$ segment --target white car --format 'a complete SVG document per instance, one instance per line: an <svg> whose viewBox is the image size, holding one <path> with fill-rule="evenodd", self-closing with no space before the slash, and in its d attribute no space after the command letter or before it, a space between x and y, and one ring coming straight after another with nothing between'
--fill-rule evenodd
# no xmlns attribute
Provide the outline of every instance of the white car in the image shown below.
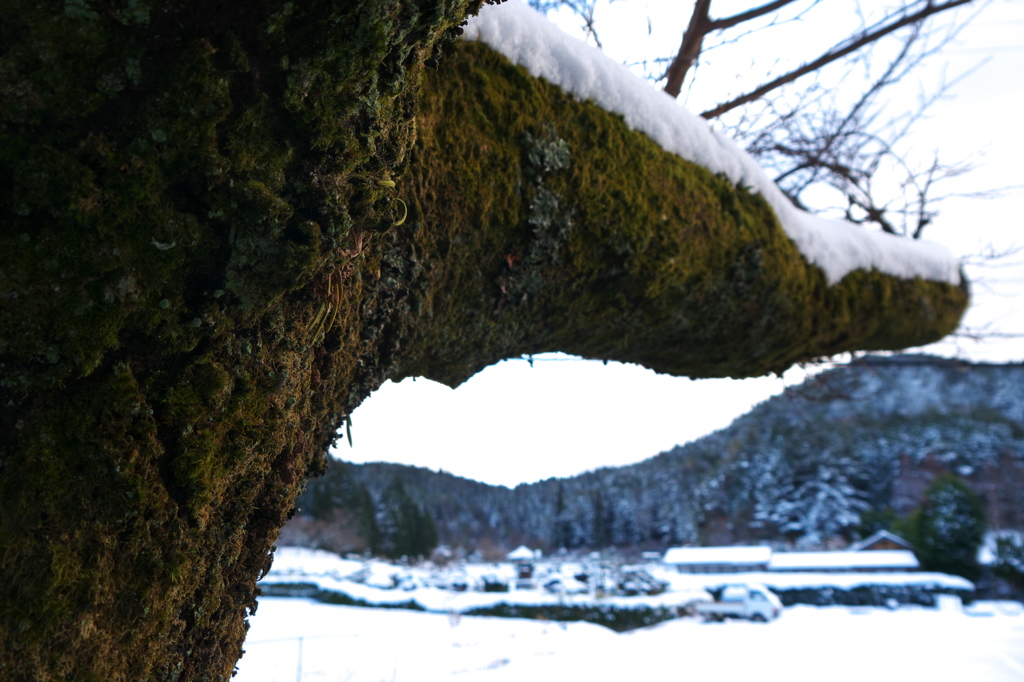
<svg viewBox="0 0 1024 682"><path fill-rule="evenodd" d="M719 600L711 602L699 602L694 605L694 611L705 620L722 621L726 618L743 618L758 622L767 622L778 618L782 611L782 604L778 597L762 584L728 586L723 589Z"/></svg>
<svg viewBox="0 0 1024 682"><path fill-rule="evenodd" d="M555 594L584 594L588 592L588 586L572 577L561 575L557 575L544 581L543 587L547 592Z"/></svg>

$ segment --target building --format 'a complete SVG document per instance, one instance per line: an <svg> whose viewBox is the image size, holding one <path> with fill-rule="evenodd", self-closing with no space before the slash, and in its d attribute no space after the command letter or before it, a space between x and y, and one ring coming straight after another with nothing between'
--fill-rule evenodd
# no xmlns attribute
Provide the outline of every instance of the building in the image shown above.
<svg viewBox="0 0 1024 682"><path fill-rule="evenodd" d="M773 572L892 572L913 571L919 569L919 563L912 551L902 549L898 550L790 552L773 553L767 569Z"/></svg>
<svg viewBox="0 0 1024 682"><path fill-rule="evenodd" d="M506 555L507 560L514 563L516 567L516 579L514 584L517 589L531 589L535 587L534 576L534 561L539 555L540 551L535 552L524 545L522 545Z"/></svg>
<svg viewBox="0 0 1024 682"><path fill-rule="evenodd" d="M741 546L737 547L680 547L668 549L662 563L684 573L790 572L902 572L919 570L920 565L913 552L907 549L876 549L873 545L870 551L860 550L800 552L775 552L768 546Z"/></svg>
<svg viewBox="0 0 1024 682"><path fill-rule="evenodd" d="M520 545L520 546L506 555L506 560L513 562L533 562L536 557L536 553L524 545Z"/></svg>
<svg viewBox="0 0 1024 682"><path fill-rule="evenodd" d="M867 538L856 543L851 544L848 549L852 551L902 550L913 550L912 545L906 540L886 530L879 530Z"/></svg>
<svg viewBox="0 0 1024 682"><path fill-rule="evenodd" d="M664 564L675 567L679 573L730 573L766 570L773 554L771 548L764 546L745 546L741 547L678 547L667 550L663 559Z"/></svg>

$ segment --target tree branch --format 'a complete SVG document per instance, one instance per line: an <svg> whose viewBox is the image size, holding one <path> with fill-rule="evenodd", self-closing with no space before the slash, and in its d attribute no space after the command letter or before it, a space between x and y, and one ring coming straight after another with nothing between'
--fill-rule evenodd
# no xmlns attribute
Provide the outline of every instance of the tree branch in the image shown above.
<svg viewBox="0 0 1024 682"><path fill-rule="evenodd" d="M748 93L702 113L701 116L707 119L715 118L733 109L758 99L768 93L807 74L818 70L826 65L862 48L899 29L919 22L933 15L968 3L973 0L951 0L940 5L934 5L930 0L923 9L876 30L863 34L858 38L847 44L834 47L814 61L808 63L763 85Z"/></svg>
<svg viewBox="0 0 1024 682"><path fill-rule="evenodd" d="M682 84L689 69L695 62L701 51L704 37L711 30L707 27L711 23L709 17L710 0L697 0L678 53L666 73L667 80L665 91L673 97L678 97Z"/></svg>
<svg viewBox="0 0 1024 682"><path fill-rule="evenodd" d="M718 30L724 30L759 17L786 6L796 0L777 0L761 6L733 16L714 20L710 22L707 28L707 32Z"/></svg>

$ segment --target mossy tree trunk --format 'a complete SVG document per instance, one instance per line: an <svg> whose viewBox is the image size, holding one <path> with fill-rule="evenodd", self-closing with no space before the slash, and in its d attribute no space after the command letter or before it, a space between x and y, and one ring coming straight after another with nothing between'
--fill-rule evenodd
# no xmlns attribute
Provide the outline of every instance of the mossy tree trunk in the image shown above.
<svg viewBox="0 0 1024 682"><path fill-rule="evenodd" d="M385 379L419 374L455 384L503 356L550 350L639 362L661 371L698 376L744 376L780 370L795 361L852 348L894 348L926 342L952 330L967 301L965 290L856 272L834 288L800 258L764 203L697 167L665 154L614 117L538 82L479 45L451 46L420 95L423 68L474 4L468 0L216 4L190 1L9 0L0 20L0 576L0 678L16 680L212 680L227 677L238 658L258 579L305 478L322 470L327 446L349 412Z"/></svg>
<svg viewBox="0 0 1024 682"><path fill-rule="evenodd" d="M394 291L363 275L377 269L400 204L377 181L402 171L414 137L414 111L423 67L466 14L472 1L401 2L378 0L238 3L71 0L9 0L0 15L0 607L0 678L7 680L210 680L227 678L242 650L246 610L255 607L255 580L269 566L272 544L308 474L321 471L327 446L342 418L389 373Z"/></svg>

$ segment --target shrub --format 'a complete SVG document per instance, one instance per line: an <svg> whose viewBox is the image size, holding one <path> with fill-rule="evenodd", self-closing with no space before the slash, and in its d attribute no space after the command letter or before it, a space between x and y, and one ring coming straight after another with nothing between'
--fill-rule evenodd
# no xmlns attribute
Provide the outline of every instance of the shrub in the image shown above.
<svg viewBox="0 0 1024 682"><path fill-rule="evenodd" d="M569 622L581 621L600 625L618 632L624 632L656 624L677 617L678 613L673 608L640 606L634 607L620 607L609 604L585 605L523 605L502 603L496 605L471 609L463 613L469 616L486 616L533 619Z"/></svg>
<svg viewBox="0 0 1024 682"><path fill-rule="evenodd" d="M923 569L954 574L973 580L977 579L979 572L977 552L983 540L986 528L985 512L982 500L964 481L954 475L945 475L936 479L926 492L924 502L912 515L908 523L917 556Z"/></svg>
<svg viewBox="0 0 1024 682"><path fill-rule="evenodd" d="M960 597L963 601L968 602L973 598L973 592L943 587L912 585L863 585L850 589L824 586L788 589L773 589L785 607L800 604L819 606L841 605L846 606L890 606L893 602L902 605L911 604L930 607L935 605L935 594L954 594Z"/></svg>

